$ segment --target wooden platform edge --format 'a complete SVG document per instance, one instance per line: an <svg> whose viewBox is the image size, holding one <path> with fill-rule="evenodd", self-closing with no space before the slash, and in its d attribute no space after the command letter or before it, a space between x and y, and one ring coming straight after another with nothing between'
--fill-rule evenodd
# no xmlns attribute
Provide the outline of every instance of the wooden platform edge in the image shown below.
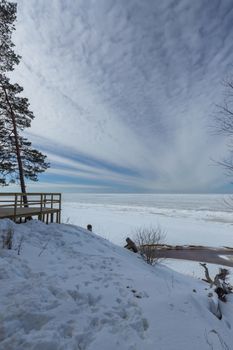
<svg viewBox="0 0 233 350"><path fill-rule="evenodd" d="M46 224L55 222L61 224L61 193L12 193L8 192L6 193L0 193L0 219L7 218L20 223L29 219L35 216L41 221L45 222ZM27 203L25 206L23 199L26 195L27 199Z"/></svg>

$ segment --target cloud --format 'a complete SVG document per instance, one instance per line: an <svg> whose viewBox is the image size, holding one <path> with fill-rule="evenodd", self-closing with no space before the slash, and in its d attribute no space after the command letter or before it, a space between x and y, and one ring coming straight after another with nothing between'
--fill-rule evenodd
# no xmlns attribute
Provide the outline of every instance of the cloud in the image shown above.
<svg viewBox="0 0 233 350"><path fill-rule="evenodd" d="M107 186L103 186L88 185L78 184L59 182L46 182L42 181L44 182L38 182L30 183L28 187L29 188L29 192L37 193L53 191L51 192L56 193L67 192L72 193L94 193L111 192L111 188ZM9 189L11 190L9 192L15 191L16 193L18 190L18 186L15 185L11 185ZM8 191L3 191L6 192Z"/></svg>
<svg viewBox="0 0 233 350"><path fill-rule="evenodd" d="M231 71L233 44L231 37L233 3L229 0L223 2L202 0L192 2L185 0L147 1L131 0L125 1L102 0L98 1L86 0L48 0L18 0L18 21L14 39L17 51L23 56L22 61L13 74L13 78L22 84L36 117L29 132L39 147L49 152L54 165L47 177L58 174L72 184L76 184L83 175L89 181L104 186L104 182L113 189L177 192L202 191L217 191L227 180L223 177L222 170L212 165L211 158L217 159L226 152L225 140L212 136L208 128L215 108L214 104L221 102L222 89L221 82Z"/></svg>

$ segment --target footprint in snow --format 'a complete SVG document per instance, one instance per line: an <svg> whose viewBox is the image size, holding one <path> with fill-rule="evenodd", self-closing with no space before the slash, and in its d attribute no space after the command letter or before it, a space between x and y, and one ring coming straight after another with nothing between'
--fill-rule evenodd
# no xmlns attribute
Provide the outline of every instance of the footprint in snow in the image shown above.
<svg viewBox="0 0 233 350"><path fill-rule="evenodd" d="M148 298L149 297L147 293L146 292L140 293L142 292L137 292L137 290L135 289L131 289L131 291L136 298L140 299L144 297ZM126 288L130 289L132 287L128 286Z"/></svg>

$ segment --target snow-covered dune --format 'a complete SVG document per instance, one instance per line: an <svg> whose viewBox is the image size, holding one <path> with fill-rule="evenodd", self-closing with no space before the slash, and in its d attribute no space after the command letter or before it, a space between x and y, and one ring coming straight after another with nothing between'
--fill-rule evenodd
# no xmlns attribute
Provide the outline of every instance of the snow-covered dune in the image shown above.
<svg viewBox="0 0 233 350"><path fill-rule="evenodd" d="M94 234L79 227L69 225L45 224L35 221L20 225L15 225L3 219L0 223L1 232L10 225L14 226L13 250L0 249L0 350L113 350L117 349L126 350L186 350L233 349L233 299L231 295L226 304L221 304L223 316L221 321L209 311L208 285L201 281L177 273L161 265L149 266L139 256L113 244ZM23 240L19 256L17 251L22 236Z"/></svg>

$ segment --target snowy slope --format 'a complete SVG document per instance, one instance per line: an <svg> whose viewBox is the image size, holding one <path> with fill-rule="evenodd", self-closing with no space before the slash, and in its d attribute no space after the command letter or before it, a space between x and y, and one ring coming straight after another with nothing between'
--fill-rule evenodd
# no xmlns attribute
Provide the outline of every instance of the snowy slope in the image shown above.
<svg viewBox="0 0 233 350"><path fill-rule="evenodd" d="M72 225L45 224L35 221L20 225L11 224L3 219L0 223L1 230L8 225L13 225L14 233L14 250L0 249L0 350L113 350L117 349L126 350L187 350L233 349L233 298L229 296L229 303L221 305L224 316L222 320L217 319L209 310L208 291L205 283L177 273L160 264L154 267L145 264L139 256L114 245L93 233ZM24 238L20 254L17 256L17 246L22 236Z"/></svg>

